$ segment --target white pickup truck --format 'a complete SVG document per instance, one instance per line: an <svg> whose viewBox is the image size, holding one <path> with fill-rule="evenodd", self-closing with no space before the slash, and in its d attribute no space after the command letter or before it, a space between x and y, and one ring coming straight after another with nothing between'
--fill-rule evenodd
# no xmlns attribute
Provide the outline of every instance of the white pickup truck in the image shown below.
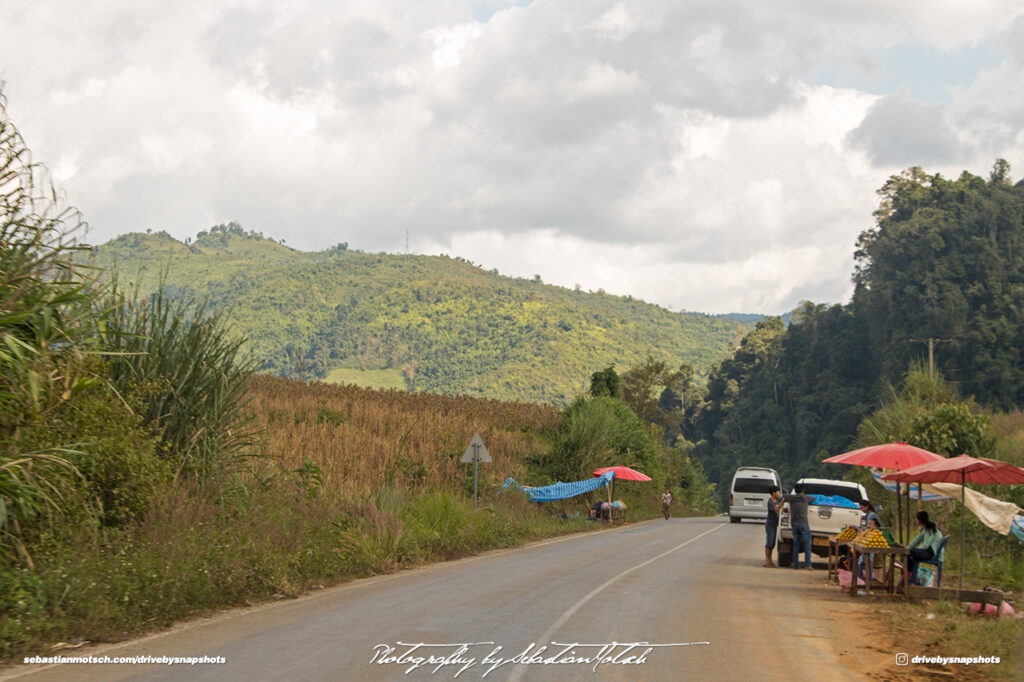
<svg viewBox="0 0 1024 682"><path fill-rule="evenodd" d="M819 556L828 556L828 537L837 534L846 526L860 526L862 514L859 507L851 508L808 504L808 522L812 537L812 553ZM843 497L854 503L869 499L863 485L853 482L825 479L805 478L799 480L796 484L803 484L805 494ZM792 562L793 535L788 503L784 503L781 510L777 544L779 566L789 566Z"/></svg>

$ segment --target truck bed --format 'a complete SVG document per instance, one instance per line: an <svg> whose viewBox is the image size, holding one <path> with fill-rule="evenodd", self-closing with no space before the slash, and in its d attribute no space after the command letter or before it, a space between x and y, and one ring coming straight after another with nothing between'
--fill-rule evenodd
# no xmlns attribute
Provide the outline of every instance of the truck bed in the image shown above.
<svg viewBox="0 0 1024 682"><path fill-rule="evenodd" d="M859 508L847 508L808 504L808 524L810 528L812 537L812 552L817 555L826 555L828 550L827 537L837 535L845 526L859 526L861 518L861 512ZM783 505L781 512L778 539L780 563L784 552L788 553L792 543L792 529L790 524L789 507L788 502Z"/></svg>

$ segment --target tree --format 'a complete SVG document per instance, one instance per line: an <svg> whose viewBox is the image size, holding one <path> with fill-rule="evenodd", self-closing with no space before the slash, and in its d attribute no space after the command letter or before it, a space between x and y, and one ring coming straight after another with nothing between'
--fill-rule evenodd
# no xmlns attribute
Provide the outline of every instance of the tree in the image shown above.
<svg viewBox="0 0 1024 682"><path fill-rule="evenodd" d="M588 477L595 468L617 465L635 467L655 479L663 473L656 444L647 429L632 410L619 399L606 396L587 398L581 396L566 408L550 452L533 458L530 463L537 474L553 482L558 480L569 481Z"/></svg>
<svg viewBox="0 0 1024 682"><path fill-rule="evenodd" d="M591 376L591 381L589 393L592 397L600 397L604 396L617 398L621 396L620 379L614 368L614 363L604 369L593 373Z"/></svg>
<svg viewBox="0 0 1024 682"><path fill-rule="evenodd" d="M858 442L864 446L897 441L902 441L945 456L954 456L966 453L976 457L989 457L993 451L994 442L988 431L988 417L979 413L977 405L971 400L961 400L945 381L918 363L909 370L900 391L889 388L889 398L873 413L862 421L858 429Z"/></svg>

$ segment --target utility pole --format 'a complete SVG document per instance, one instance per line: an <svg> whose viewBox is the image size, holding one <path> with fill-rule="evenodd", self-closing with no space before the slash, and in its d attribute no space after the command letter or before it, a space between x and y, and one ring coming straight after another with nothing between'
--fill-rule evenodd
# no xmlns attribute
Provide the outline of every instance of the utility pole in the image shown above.
<svg viewBox="0 0 1024 682"><path fill-rule="evenodd" d="M952 341L952 339L945 339L930 337L926 339L920 339L910 338L909 340L912 342L928 343L929 365L929 375L934 378L935 374L934 365L934 346L939 343Z"/></svg>
<svg viewBox="0 0 1024 682"><path fill-rule="evenodd" d="M477 508L478 488L478 475L479 453L479 444L474 443L470 446L473 450L473 494L474 508Z"/></svg>

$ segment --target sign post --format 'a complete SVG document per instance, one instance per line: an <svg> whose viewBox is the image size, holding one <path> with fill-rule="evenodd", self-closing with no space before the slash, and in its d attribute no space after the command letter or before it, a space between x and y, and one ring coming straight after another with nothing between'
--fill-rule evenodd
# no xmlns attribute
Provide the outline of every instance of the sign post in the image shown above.
<svg viewBox="0 0 1024 682"><path fill-rule="evenodd" d="M463 463L473 462L473 489L474 509L477 505L478 487L478 463L483 462L488 463L492 461L490 456L481 438L478 433L475 432L470 443L461 459Z"/></svg>

